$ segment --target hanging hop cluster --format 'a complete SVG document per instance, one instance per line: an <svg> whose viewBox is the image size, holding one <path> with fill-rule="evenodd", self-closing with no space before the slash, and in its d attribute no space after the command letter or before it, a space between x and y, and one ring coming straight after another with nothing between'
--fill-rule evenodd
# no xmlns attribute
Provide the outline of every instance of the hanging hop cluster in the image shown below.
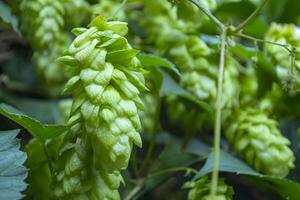
<svg viewBox="0 0 300 200"><path fill-rule="evenodd" d="M180 85L193 95L199 100L207 102L210 106L214 107L217 94L218 67L217 63L213 62L209 57L211 53L205 42L201 40L198 36L185 36L181 42L175 40L175 36L173 41L168 41L169 44L162 45L170 48L165 51L165 55L178 66L182 74L180 78ZM227 58L224 75L223 93L222 104L223 108L228 110L236 106L239 88L238 87L238 67L236 63L232 58ZM170 102L172 107L172 102L179 106L176 110L176 106L169 109L172 113L169 114L173 118L177 116L187 116L186 113L193 113L194 118L199 120L196 124L200 126L202 123L206 123L207 116L204 117L202 114L192 109L185 109L183 103L171 97ZM184 111L183 113L179 113L180 110ZM195 121L193 119L189 122ZM194 128L200 128L199 126Z"/></svg>
<svg viewBox="0 0 300 200"><path fill-rule="evenodd" d="M177 66L182 75L179 81L180 85L198 99L206 102L212 106L214 106L217 93L218 65L214 60L218 59L213 54L211 50L203 40L198 35L190 34L189 27L185 24L186 20L183 19L178 15L177 8L171 7L167 1L161 1L154 4L156 5L155 9L150 7L147 12L152 13L151 18L141 25L148 31L149 44L150 42L156 47L155 49L156 53L167 58ZM171 118L173 120L182 122L187 127L194 126L196 125L195 129L200 128L201 124L206 123L199 119L208 119L196 109L188 109L185 104L172 95L168 100L169 109ZM229 108L235 106L239 90L238 85L238 69L235 62L231 57L226 60L226 67L224 77L224 91L223 106ZM185 116L189 116L194 119L198 119L196 123L190 123L195 120L190 120Z"/></svg>
<svg viewBox="0 0 300 200"><path fill-rule="evenodd" d="M292 151L288 146L290 143L288 139L282 136L277 126L277 122L267 117L264 113L259 110L251 109L245 109L236 113L226 130L225 135L229 143L236 153L243 157L247 163L258 171L269 175L273 175L281 177L285 177L294 166L293 162L295 159Z"/></svg>
<svg viewBox="0 0 300 200"><path fill-rule="evenodd" d="M285 81L288 81L287 84L294 81L300 84L300 80L298 75L300 70L300 54L299 50L300 46L300 28L292 24L281 24L273 23L270 27L266 35L265 39L268 41L275 42L281 44L288 45L288 47L291 51L293 50L295 62L294 66L292 66L290 53L284 48L280 46L271 44L266 44L265 47L266 52L270 55L276 65L276 70L279 77ZM284 87L290 87L292 86L284 85ZM295 79L296 80L290 80Z"/></svg>
<svg viewBox="0 0 300 200"><path fill-rule="evenodd" d="M188 200L231 200L233 199L234 191L232 187L227 185L223 179L220 179L218 183L217 192L216 196L212 197L210 194L211 181L209 180L208 176L204 176L198 180L185 183L183 187L190 190L188 194Z"/></svg>
<svg viewBox="0 0 300 200"><path fill-rule="evenodd" d="M88 195L89 199L110 199L115 200L120 198L117 191L122 178L119 171L126 168L129 160L133 143L140 147L143 145L138 131L141 127L140 120L138 116L138 109L143 109L143 104L139 96L140 91L146 89L144 82L144 78L140 71L140 63L136 56L138 51L132 48L124 36L127 34L128 29L126 23L115 21L107 22L101 17L97 17L92 22L88 28L78 28L73 31L77 37L72 43L65 56L61 57L60 60L71 67L73 71L73 76L66 85L65 91L71 92L73 99L69 122L70 132L70 138L74 138L73 143L76 147L71 152L66 150L62 157L60 166L61 170L58 169L56 193L58 197L71 196L78 193L77 197L82 197L79 195ZM61 149L68 149L69 144ZM85 181L88 177L94 180ZM86 163L90 163L88 167ZM84 184L92 184L87 186ZM88 188L89 192L85 192Z"/></svg>
<svg viewBox="0 0 300 200"><path fill-rule="evenodd" d="M50 0L23 0L20 4L20 16L22 28L25 34L34 50L33 60L36 66L40 81L44 87L44 91L51 96L55 96L60 93L66 78L66 74L62 69L61 64L56 61L56 59L67 45L69 40L68 35L64 31L64 17L65 11L61 0L54 1Z"/></svg>

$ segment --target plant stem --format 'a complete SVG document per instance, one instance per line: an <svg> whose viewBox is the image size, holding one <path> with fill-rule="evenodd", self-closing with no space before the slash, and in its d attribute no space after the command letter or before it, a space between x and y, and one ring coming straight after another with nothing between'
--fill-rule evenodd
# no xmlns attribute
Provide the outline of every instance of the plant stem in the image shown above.
<svg viewBox="0 0 300 200"><path fill-rule="evenodd" d="M255 42L266 43L275 45L280 46L287 50L292 57L294 55L294 51L289 48L289 45L285 44L278 43L274 42L261 39L253 37L254 36L250 36L243 33L236 33L238 34L233 34L233 36L235 36L243 38L254 41Z"/></svg>
<svg viewBox="0 0 300 200"><path fill-rule="evenodd" d="M145 179L142 179L138 181L138 183L131 191L124 199L125 200L129 200L133 198L143 187L145 183Z"/></svg>
<svg viewBox="0 0 300 200"><path fill-rule="evenodd" d="M221 44L220 59L218 77L217 100L216 98L216 114L215 118L214 135L214 154L213 167L212 178L210 195L215 197L216 193L218 184L219 168L220 145L221 131L221 123L222 105L223 85L223 80L225 63L226 43L227 32L227 28L225 28L222 33L221 38Z"/></svg>
<svg viewBox="0 0 300 200"><path fill-rule="evenodd" d="M196 0L188 0L200 9L204 14L208 16L209 19L213 22L222 30L225 28L225 25L217 18L206 8L200 3Z"/></svg>
<svg viewBox="0 0 300 200"><path fill-rule="evenodd" d="M241 30L255 18L261 11L265 5L268 1L269 0L264 0L254 11L249 17L236 27L235 32L239 32Z"/></svg>

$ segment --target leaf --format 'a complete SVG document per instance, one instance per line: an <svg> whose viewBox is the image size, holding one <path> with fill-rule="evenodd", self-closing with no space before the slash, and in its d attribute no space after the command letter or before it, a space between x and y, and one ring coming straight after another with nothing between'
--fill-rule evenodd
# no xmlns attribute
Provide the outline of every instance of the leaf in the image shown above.
<svg viewBox="0 0 300 200"><path fill-rule="evenodd" d="M61 115L58 105L58 101L54 100L45 100L30 98L17 96L12 94L8 92L0 91L0 100L4 101L6 103L15 107L25 114L40 121L42 123L58 123L60 119Z"/></svg>
<svg viewBox="0 0 300 200"><path fill-rule="evenodd" d="M203 109L210 113L212 113L212 109L210 105L205 102L199 100L194 97L193 95L183 88L178 84L175 81L170 75L163 71L162 70L163 76L163 81L161 91L161 96L164 96L172 94L186 99L194 103Z"/></svg>
<svg viewBox="0 0 300 200"><path fill-rule="evenodd" d="M66 131L66 126L60 125L53 125L45 124L45 125L41 123L37 120L33 119L22 113L16 109L6 104L2 103L0 103L0 114L10 119L23 127L30 133L41 141L45 141L48 139L56 137L62 134Z"/></svg>
<svg viewBox="0 0 300 200"><path fill-rule="evenodd" d="M19 130L12 130L8 131L0 131L0 200L15 200L22 199L23 195L20 193L26 189L27 185L24 180L27 176L27 170L23 165L27 158L26 153L20 151L20 142L16 139L17 133L18 135Z"/></svg>
<svg viewBox="0 0 300 200"><path fill-rule="evenodd" d="M8 24L12 27L15 32L20 33L19 29L18 28L18 21L16 17L12 15L12 13L10 7L1 1L0 2L0 19L4 22Z"/></svg>
<svg viewBox="0 0 300 200"><path fill-rule="evenodd" d="M300 184L297 183L290 180L273 176L265 175L259 173L255 171L242 161L225 152L226 151L220 151L219 170L221 172L226 172L233 173L237 175L245 175L249 178L253 179L258 182L260 182L264 185L271 190L278 193L283 199L296 200L300 200ZM213 166L213 153L210 153L206 162L202 168L193 179L197 179L207 174L212 172Z"/></svg>
<svg viewBox="0 0 300 200"><path fill-rule="evenodd" d="M179 76L181 76L180 72L179 71L173 63L167 59L153 54L146 54L140 53L142 54L138 54L138 56L137 56L141 62L142 66L146 68L158 67L162 67L168 69L169 69L174 72Z"/></svg>

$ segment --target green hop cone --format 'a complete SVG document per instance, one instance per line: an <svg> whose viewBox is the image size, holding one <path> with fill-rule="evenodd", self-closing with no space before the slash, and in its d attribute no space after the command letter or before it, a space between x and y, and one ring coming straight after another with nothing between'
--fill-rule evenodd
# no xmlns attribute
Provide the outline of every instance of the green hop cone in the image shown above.
<svg viewBox="0 0 300 200"><path fill-rule="evenodd" d="M58 59L64 63L70 65L72 72L72 76L66 85L65 90L73 95L73 101L68 124L69 128L68 141L61 149L61 156L57 165L57 174L54 186L56 196L65 199L94 199L100 200L105 199L114 200L119 199L118 189L122 179L120 171L127 168L133 143L140 147L143 145L138 131L142 128L138 114L138 110L144 107L139 95L140 91L146 89L139 61L135 55L139 52L131 48L125 37L128 30L126 23L116 21L108 22L101 17L96 17L88 28L77 28L72 31L77 36L64 56Z"/></svg>
<svg viewBox="0 0 300 200"><path fill-rule="evenodd" d="M294 166L293 162L295 159L293 153L289 147L290 141L286 138L282 136L275 120L269 119L262 111L248 108L248 109L238 111L232 119L225 133L226 138L234 151L245 159L247 163L258 171L269 175L273 175L281 177L285 177Z"/></svg>
<svg viewBox="0 0 300 200"><path fill-rule="evenodd" d="M156 115L157 101L157 97L154 95L150 93L144 93L141 97L145 105L145 109L144 110L139 112L139 115L141 119L142 128L143 132L148 133L153 133L153 131L155 131L156 124L157 122L155 121Z"/></svg>
<svg viewBox="0 0 300 200"><path fill-rule="evenodd" d="M111 17L113 16L113 20L122 20L122 21L126 19L126 14L124 10L119 8L122 6L122 2L121 1L113 0L99 0L99 3L93 5L92 11L94 16L98 16L98 15L102 16L106 18Z"/></svg>
<svg viewBox="0 0 300 200"><path fill-rule="evenodd" d="M220 179L218 183L217 192L216 196L211 196L210 193L211 182L208 177L209 176L205 176L199 179L200 180L188 182L184 184L183 188L190 189L189 193L188 194L188 200L231 200L233 199L234 191L232 187L227 185L223 179Z"/></svg>
<svg viewBox="0 0 300 200"><path fill-rule="evenodd" d="M180 78L180 85L199 100L204 101L213 107L215 104L217 93L218 69L217 63L211 61L209 57L211 53L205 42L196 36L184 36L182 42L174 42L172 46L166 45L169 49L164 51L167 53L165 55L178 66L182 74ZM229 110L237 105L237 98L239 89L238 86L238 66L235 60L230 57L227 57L224 75L222 107L228 111L224 116L224 119L229 114ZM212 125L212 118L208 119L207 115L185 105L178 99L174 99L174 97L169 97L170 110L169 108L171 119L176 119L177 116L180 117L177 121L182 121L186 127L194 126L194 129L198 129L204 124L208 124ZM193 119L197 119L197 123L189 123L195 120L186 120L187 113L190 117L193 113ZM172 43L170 36L168 43ZM176 109L175 104L179 104ZM179 119L184 116L185 119Z"/></svg>
<svg viewBox="0 0 300 200"><path fill-rule="evenodd" d="M25 36L29 41L34 51L33 60L35 65L39 80L46 94L50 96L54 97L59 95L67 78L67 74L61 64L56 61L57 57L60 56L68 44L69 40L69 36L64 31L65 24L64 19L65 11L61 0L54 1L50 0L22 0L20 7L20 16L21 26Z"/></svg>
<svg viewBox="0 0 300 200"><path fill-rule="evenodd" d="M66 25L71 27L75 27L80 25L91 16L91 5L85 0L64 0L63 3L63 4L65 11L65 17Z"/></svg>
<svg viewBox="0 0 300 200"><path fill-rule="evenodd" d="M300 70L300 54L298 49L300 48L300 39L299 28L292 24L281 24L273 23L270 27L266 35L265 39L268 41L274 42L287 45L289 49L295 48L294 57L295 55L295 65L293 70L292 67L290 53L286 49L280 46L271 44L265 44L265 50L271 57L273 61L276 66L277 75L284 81L286 79L291 76L295 76L296 78L295 82L300 83L300 79L297 78ZM292 69L296 74L291 74Z"/></svg>
<svg viewBox="0 0 300 200"><path fill-rule="evenodd" d="M53 0L23 0L20 5L21 19L21 26L34 49L39 49L48 48L52 47L54 41L58 41L63 42L65 37L61 37L62 32L64 25L64 17L65 11L61 0L51 1Z"/></svg>

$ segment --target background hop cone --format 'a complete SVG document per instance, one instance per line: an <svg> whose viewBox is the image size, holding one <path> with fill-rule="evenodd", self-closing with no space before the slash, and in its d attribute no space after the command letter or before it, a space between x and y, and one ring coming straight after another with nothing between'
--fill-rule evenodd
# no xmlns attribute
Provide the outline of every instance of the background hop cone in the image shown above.
<svg viewBox="0 0 300 200"><path fill-rule="evenodd" d="M65 38L61 36L62 31L64 26L64 17L65 11L61 0L51 1L53 0L23 0L20 5L20 10L22 22L22 27L25 33L28 37L33 48L37 49L48 48L52 47L53 43L58 41L63 42Z"/></svg>
<svg viewBox="0 0 300 200"><path fill-rule="evenodd" d="M78 28L73 31L77 36L71 45L65 56L61 57L60 61L71 66L72 73L72 77L66 85L65 91L70 92L73 97L73 101L69 120L68 124L70 128L68 135L68 142L61 149L59 162L56 179L55 190L58 197L68 199L83 199L83 196L88 199L109 199L114 200L119 199L118 188L122 179L120 171L126 168L129 160L133 143L140 147L142 146L141 138L138 132L141 127L140 120L138 116L138 109L143 109L143 104L139 96L140 90L146 89L143 76L140 72L140 63L136 56L138 51L131 48L125 37L128 31L126 23L115 21L107 22L101 17L97 17L92 22L89 28Z"/></svg>
<svg viewBox="0 0 300 200"><path fill-rule="evenodd" d="M234 191L232 187L227 185L223 179L220 179L218 183L217 194L215 197L210 196L210 190L211 182L208 177L209 176L204 176L198 180L185 183L183 187L190 190L188 194L188 200L231 200L233 199Z"/></svg>
<svg viewBox="0 0 300 200"><path fill-rule="evenodd" d="M63 4L65 11L65 17L66 25L72 27L80 26L81 24L91 16L91 5L85 0L64 0L63 3Z"/></svg>
<svg viewBox="0 0 300 200"><path fill-rule="evenodd" d="M43 86L43 90L49 95L53 97L59 95L67 78L67 74L63 69L62 64L55 60L61 55L63 51L69 43L69 36L64 31L65 22L64 21L65 10L63 5L63 1L59 0L55 1L49 0L22 0L20 7L20 13L21 25L24 33L28 39L34 51L33 60L36 66L38 77Z"/></svg>
<svg viewBox="0 0 300 200"><path fill-rule="evenodd" d="M277 122L267 117L264 113L259 110L249 109L244 110L240 110L231 121L231 123L227 129L225 134L230 144L235 151L244 158L249 165L253 166L256 170L264 173L270 175L285 177L294 166L293 162L295 159L292 151L288 146L290 143L288 139L282 136L277 126Z"/></svg>
<svg viewBox="0 0 300 200"><path fill-rule="evenodd" d="M300 46L300 28L292 24L283 24L273 23L270 27L267 33L265 38L267 41L276 42L282 44L287 44L290 49L295 48L295 69L294 73L299 73L300 69L300 54L299 50ZM265 44L265 50L271 57L276 65L277 75L282 79L289 77L291 72L291 64L290 53L284 48L280 46L269 44ZM296 79L297 83L300 83L299 77Z"/></svg>

